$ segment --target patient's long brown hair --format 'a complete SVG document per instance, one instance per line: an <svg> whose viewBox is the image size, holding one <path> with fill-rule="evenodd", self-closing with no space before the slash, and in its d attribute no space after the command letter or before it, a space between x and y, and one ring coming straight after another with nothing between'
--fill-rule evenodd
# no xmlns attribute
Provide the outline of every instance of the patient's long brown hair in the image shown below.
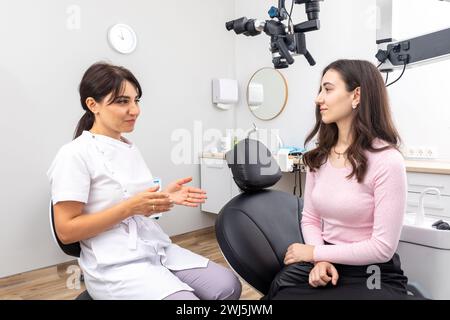
<svg viewBox="0 0 450 320"><path fill-rule="evenodd" d="M401 140L392 120L387 91L382 76L376 67L368 61L360 60L346 60L342 59L331 63L323 70L322 77L331 69L339 73L346 85L346 90L350 92L360 86L360 103L355 111L356 113L352 123L351 129L353 140L347 151L347 156L353 171L346 177L350 179L355 175L359 183L363 182L367 169L367 158L364 154L364 150L379 152L391 148L399 149ZM305 140L305 146L318 134L318 140L316 144L316 148L304 154L303 161L313 172L326 162L332 147L336 145L338 138L338 128L336 123L326 124L322 122L319 106L316 106L316 124ZM373 148L372 143L375 138L383 139L388 145L379 149Z"/></svg>

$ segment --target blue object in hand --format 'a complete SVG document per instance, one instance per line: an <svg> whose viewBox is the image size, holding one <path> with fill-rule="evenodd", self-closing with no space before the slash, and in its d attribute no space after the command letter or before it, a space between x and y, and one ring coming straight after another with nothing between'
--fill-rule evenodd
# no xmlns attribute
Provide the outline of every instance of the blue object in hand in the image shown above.
<svg viewBox="0 0 450 320"><path fill-rule="evenodd" d="M162 182L160 178L155 178L151 181L154 183L152 184L159 185L159 187L158 191L159 193L162 189ZM156 219L159 219L161 215L161 214L158 214L151 218L158 220Z"/></svg>

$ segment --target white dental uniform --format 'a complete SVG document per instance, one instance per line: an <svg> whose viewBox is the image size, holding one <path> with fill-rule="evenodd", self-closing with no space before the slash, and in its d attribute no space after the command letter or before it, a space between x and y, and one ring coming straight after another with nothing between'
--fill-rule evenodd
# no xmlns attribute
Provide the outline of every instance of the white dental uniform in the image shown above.
<svg viewBox="0 0 450 320"><path fill-rule="evenodd" d="M123 221L112 228L92 238L81 241L81 255L78 261L84 273L85 283L89 293L95 299L161 299L180 290L194 290L175 276L170 270L181 270L208 266L208 259L178 246L171 241L154 219L140 215L136 215ZM85 203L84 214L91 214L112 207L128 198L153 186L151 174L138 148L128 140L122 141L105 136L83 131L82 135L62 147L58 152L47 173L52 187L52 200L54 204L61 201L77 201Z"/></svg>

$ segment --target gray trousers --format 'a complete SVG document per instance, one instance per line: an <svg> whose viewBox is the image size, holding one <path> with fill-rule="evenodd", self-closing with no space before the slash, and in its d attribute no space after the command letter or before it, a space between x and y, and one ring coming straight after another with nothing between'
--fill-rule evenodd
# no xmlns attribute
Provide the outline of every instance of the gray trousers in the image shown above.
<svg viewBox="0 0 450 320"><path fill-rule="evenodd" d="M241 284L239 280L231 270L220 265L210 260L206 268L197 268L175 271L170 271L182 281L190 286L195 291L179 291L172 294L162 300L238 300L241 294Z"/></svg>

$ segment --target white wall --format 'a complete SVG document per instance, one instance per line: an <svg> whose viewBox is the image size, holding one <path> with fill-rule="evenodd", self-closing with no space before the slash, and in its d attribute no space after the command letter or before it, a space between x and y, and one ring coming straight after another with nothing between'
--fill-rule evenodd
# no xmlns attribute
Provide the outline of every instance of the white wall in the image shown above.
<svg viewBox="0 0 450 320"><path fill-rule="evenodd" d="M259 129L278 130L285 145L302 146L307 133L312 129L315 122L314 107L314 100L319 88L321 72L325 66L336 59L343 58L365 59L375 61L374 55L378 49L375 42L376 34L376 0L348 0L332 1L328 0L320 3L321 9L320 13L321 29L306 34L306 40L308 49L316 61L316 65L311 67L303 56L295 56L295 63L288 68L279 70L286 78L288 85L288 102L283 112L275 119L268 121L259 120L251 114L246 104L246 86L254 72L263 67L273 67L271 60L271 54L268 50L269 44L269 37L264 34L250 38L242 36L236 36L236 64L237 78L240 84L241 102L236 109L236 127L245 130L250 128L254 122ZM250 18L268 19L267 12L271 5L276 5L276 1L264 0L247 0L245 1L236 1L236 18L243 16ZM294 185L294 173L284 173L282 179L273 187L288 192L292 192ZM295 5L294 9L293 22L299 23L307 20L304 5ZM304 191L305 177L303 173L302 182Z"/></svg>
<svg viewBox="0 0 450 320"><path fill-rule="evenodd" d="M296 62L287 69L279 69L288 81L289 95L288 102L282 114L273 120L267 121L259 120L251 114L245 102L245 96L246 86L253 73L260 68L268 66L272 68L271 55L268 50L269 42L269 37L263 34L253 38L237 37L236 52L236 67L238 79L241 86L242 102L237 109L237 127L242 128L249 128L254 121L259 128L278 129L285 144L290 145L302 146L307 133L312 129L315 122L314 109L314 99L319 89L321 71L329 63L340 58L353 58L373 60L376 52L375 35L376 17L375 0L342 0L338 1L325 1L320 3L321 7L320 17L321 23L321 30L306 33L307 47L317 63L314 67L310 67L305 58L301 56L294 57ZM245 16L252 18L267 19L267 10L275 1L263 0L236 1L236 17ZM305 5L295 5L293 20L295 24L306 20Z"/></svg>
<svg viewBox="0 0 450 320"><path fill-rule="evenodd" d="M260 68L272 65L271 55L268 51L269 38L265 35L249 38L237 35L236 56L236 69L241 88L241 102L236 113L236 123L239 128L249 128L254 121L259 128L278 129L286 145L303 146L304 139L315 123L314 108L314 99L318 91L321 71L329 63L340 58L351 58L364 59L377 63L374 56L377 51L376 40L376 15L377 9L375 0L321 1L321 30L306 33L307 46L318 64L311 68L302 56L294 57L296 62L287 69L280 69L287 79L289 90L289 98L286 108L280 116L270 121L259 120L251 114L245 102L245 94L247 83L254 72ZM394 119L401 136L406 145L415 146L435 146L438 150L441 159L450 160L450 100L448 94L449 85L450 59L439 63L407 69L401 80L388 88ZM418 35L450 26L448 19L450 15L450 3L428 0L395 0L393 16L394 16L393 30L396 37ZM249 18L258 18L267 19L267 9L277 1L246 0L236 2L236 17L245 16ZM295 9L294 24L306 20L303 5L296 5ZM397 71L389 77L393 80L401 73ZM408 7L399 8L402 3Z"/></svg>
<svg viewBox="0 0 450 320"><path fill-rule="evenodd" d="M223 22L234 15L234 2L223 0L159 1L79 0L19 0L0 2L0 35L3 44L0 53L0 86L2 94L0 125L2 151L0 173L0 198L2 206L0 213L0 278L5 276L54 264L69 259L54 245L50 232L48 219L49 185L45 174L59 147L70 141L77 122L82 114L77 88L82 75L88 66L98 60L106 60L126 66L135 73L143 88L142 112L134 133L129 136L140 148L153 174L162 178L164 183L185 176L194 176L194 185L199 185L199 165L174 165L170 158L173 145L171 134L175 129L185 128L191 132L195 120L203 122L204 129L211 127L223 129L232 127L233 113L215 110L211 104L211 78L216 77L235 77L234 36L225 30ZM162 226L170 236L213 225L215 217L196 209L177 208L160 220ZM135 54L124 56L114 53L106 42L107 29L116 22L129 23L137 33L139 42ZM67 7L76 4L81 10L81 29L69 30L66 25L68 20Z"/></svg>
<svg viewBox="0 0 450 320"><path fill-rule="evenodd" d="M445 160L450 160L450 110L450 101L449 96L450 82L449 78L450 70L450 58L436 63L418 66L407 70L399 81L389 87L389 91L397 124L406 145L413 146L436 147L439 158ZM421 35L450 27L450 3L436 0L394 0L393 5L393 29L392 35L394 39L401 40ZM401 72L397 70L395 75L390 75L390 79L395 80Z"/></svg>

